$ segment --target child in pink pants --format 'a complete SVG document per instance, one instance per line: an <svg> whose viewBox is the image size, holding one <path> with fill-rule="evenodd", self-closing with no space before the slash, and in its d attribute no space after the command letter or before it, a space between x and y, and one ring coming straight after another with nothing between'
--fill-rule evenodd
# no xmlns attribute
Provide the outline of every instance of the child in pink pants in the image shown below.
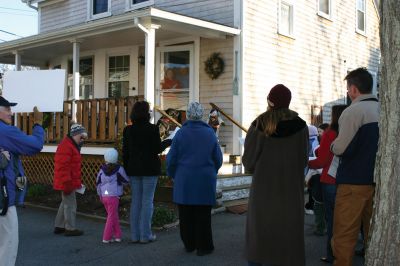
<svg viewBox="0 0 400 266"><path fill-rule="evenodd" d="M114 149L108 149L104 156L106 162L101 168L97 176L96 185L97 183L97 192L107 212L107 218L103 236L103 243L117 242L121 242L121 231L119 223L119 214L118 210L119 204L119 198L123 193L123 185L129 184L128 178L123 167L118 164L118 152Z"/></svg>

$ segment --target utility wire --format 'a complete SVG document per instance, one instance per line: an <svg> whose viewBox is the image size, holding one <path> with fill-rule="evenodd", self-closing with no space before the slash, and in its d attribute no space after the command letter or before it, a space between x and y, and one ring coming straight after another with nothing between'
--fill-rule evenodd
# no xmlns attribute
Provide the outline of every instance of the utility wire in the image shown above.
<svg viewBox="0 0 400 266"><path fill-rule="evenodd" d="M25 14L20 14L14 13L4 12L0 11L0 13L5 14L15 15L24 16L28 16L35 17L35 15Z"/></svg>
<svg viewBox="0 0 400 266"><path fill-rule="evenodd" d="M19 37L24 37L7 31L3 30L0 29L0 32L6 33L12 35Z"/></svg>
<svg viewBox="0 0 400 266"><path fill-rule="evenodd" d="M0 7L0 9L15 10L16 11L31 12L36 12L34 11L21 9L11 8L4 7Z"/></svg>

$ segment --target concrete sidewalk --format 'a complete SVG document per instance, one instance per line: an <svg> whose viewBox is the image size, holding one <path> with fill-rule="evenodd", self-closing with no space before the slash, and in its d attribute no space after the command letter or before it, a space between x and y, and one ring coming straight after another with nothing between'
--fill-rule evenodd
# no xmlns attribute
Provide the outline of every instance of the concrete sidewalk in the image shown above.
<svg viewBox="0 0 400 266"><path fill-rule="evenodd" d="M141 244L128 244L129 234L129 228L123 226L123 243L101 244L104 223L78 217L77 222L79 229L85 230L85 235L78 237L66 237L62 235L56 235L52 234L55 212L35 209L29 207L25 209L18 209L20 234L20 240L19 251L16 265L38 265L42 266L49 265L146 265L229 265L248 265L243 257L244 235L246 216L226 213L221 213L213 216L213 229L215 252L211 255L199 257L193 253L189 254L185 252L179 236L179 228L173 228L166 231L156 232L158 240L153 243L145 245ZM320 256L324 254L326 237L313 236L313 216L306 216L305 232L306 236L306 250L307 266L328 265L319 261ZM356 258L354 265L362 265L362 259Z"/></svg>

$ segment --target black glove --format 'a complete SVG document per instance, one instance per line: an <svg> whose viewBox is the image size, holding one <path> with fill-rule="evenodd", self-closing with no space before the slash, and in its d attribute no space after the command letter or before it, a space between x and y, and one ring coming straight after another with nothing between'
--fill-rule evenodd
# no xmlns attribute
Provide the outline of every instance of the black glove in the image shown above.
<svg viewBox="0 0 400 266"><path fill-rule="evenodd" d="M164 151L167 147L171 146L172 142L172 139L166 139L162 141L161 144L161 151Z"/></svg>

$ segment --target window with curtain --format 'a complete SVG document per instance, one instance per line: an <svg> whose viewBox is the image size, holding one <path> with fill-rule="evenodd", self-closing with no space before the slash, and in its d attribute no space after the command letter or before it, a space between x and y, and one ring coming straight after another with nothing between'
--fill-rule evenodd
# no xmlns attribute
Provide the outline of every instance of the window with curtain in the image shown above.
<svg viewBox="0 0 400 266"><path fill-rule="evenodd" d="M279 33L284 35L291 36L293 35L293 23L294 15L293 4L289 3L291 2L282 1L281 0L279 14L280 12L279 21Z"/></svg>
<svg viewBox="0 0 400 266"><path fill-rule="evenodd" d="M103 13L108 12L108 7L109 1L107 0L92 0L92 5L93 15L95 15Z"/></svg>
<svg viewBox="0 0 400 266"><path fill-rule="evenodd" d="M357 30L362 32L365 33L366 29L366 1L364 0L356 0L357 2L357 8L356 6L357 12Z"/></svg>
<svg viewBox="0 0 400 266"><path fill-rule="evenodd" d="M129 85L130 55L126 55L122 56L109 56L108 73L108 97L124 97L129 96Z"/></svg>
<svg viewBox="0 0 400 266"><path fill-rule="evenodd" d="M331 0L318 0L318 13L321 13L325 15L330 16L331 14Z"/></svg>

